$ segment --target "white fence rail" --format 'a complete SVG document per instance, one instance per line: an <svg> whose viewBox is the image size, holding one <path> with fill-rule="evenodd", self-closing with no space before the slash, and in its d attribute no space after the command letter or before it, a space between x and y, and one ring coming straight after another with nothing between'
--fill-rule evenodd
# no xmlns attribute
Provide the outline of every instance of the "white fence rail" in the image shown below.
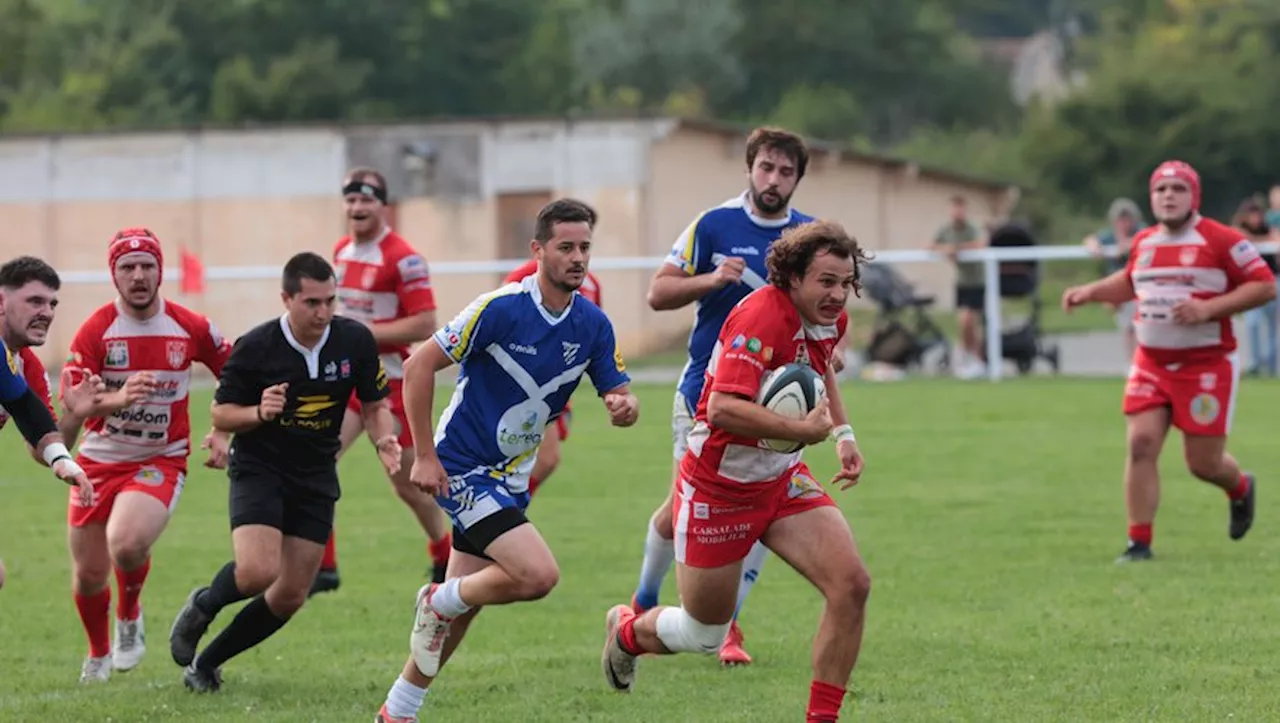
<svg viewBox="0 0 1280 723"><path fill-rule="evenodd" d="M983 262L985 272L985 327L986 343L988 378L997 382L1003 375L1001 298L999 288L999 264L1003 262L1074 260L1093 258L1092 253L1081 245L1067 246L1040 246L1005 248L991 248L961 252L958 256L959 261ZM443 275L510 272L524 263L526 259L511 260L436 262L431 264L432 275ZM205 270L206 281L234 280L249 281L278 279L281 272L280 266L234 266L230 267L211 267ZM628 270L657 269L665 257L603 257L590 260L592 270ZM874 252L875 263L904 264L936 262L944 257L929 250L883 250ZM61 279L67 284L110 283L111 277L105 270L60 272ZM1259 249L1266 253L1280 253L1280 243L1259 244ZM175 264L172 270L166 270L166 280L181 280L181 269ZM1047 299L1047 303L1058 303L1058 299Z"/></svg>

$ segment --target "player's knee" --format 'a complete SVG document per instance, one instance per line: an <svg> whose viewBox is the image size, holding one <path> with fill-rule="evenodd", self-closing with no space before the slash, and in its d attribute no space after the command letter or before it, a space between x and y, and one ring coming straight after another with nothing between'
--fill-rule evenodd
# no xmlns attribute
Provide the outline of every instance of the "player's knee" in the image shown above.
<svg viewBox="0 0 1280 723"><path fill-rule="evenodd" d="M305 604L311 585L307 584L289 586L273 583L266 591L264 596L268 606L273 614L282 619L289 619Z"/></svg>
<svg viewBox="0 0 1280 723"><path fill-rule="evenodd" d="M1127 453L1130 460L1134 462L1152 462L1158 458L1162 441L1158 435L1150 431L1138 429L1139 430L1131 430L1128 436L1128 449Z"/></svg>
<svg viewBox="0 0 1280 723"><path fill-rule="evenodd" d="M827 591L826 596L831 602L844 606L851 606L856 609L861 609L865 607L871 590L871 576L863 563L859 562L841 573Z"/></svg>
<svg viewBox="0 0 1280 723"><path fill-rule="evenodd" d="M520 575L518 579L522 599L529 601L536 600L546 597L558 585L560 574L557 564L551 563L532 568Z"/></svg>
<svg viewBox="0 0 1280 723"><path fill-rule="evenodd" d="M659 613L656 623L657 637L667 649L676 652L687 652L709 654L717 653L729 629L730 622L719 624L708 624L700 622L687 613L683 608L669 607L664 609Z"/></svg>
<svg viewBox="0 0 1280 723"><path fill-rule="evenodd" d="M108 541L108 550L112 561L115 565L124 569L134 569L139 567L147 561L150 551L150 540L136 534L126 533L110 537Z"/></svg>
<svg viewBox="0 0 1280 723"><path fill-rule="evenodd" d="M674 538L674 527L672 506L669 502L661 506L655 512L651 519L651 524L660 537L666 540L670 540Z"/></svg>
<svg viewBox="0 0 1280 723"><path fill-rule="evenodd" d="M77 594L86 595L92 595L98 593L107 586L111 572L109 565L89 564L82 564L78 562L73 565L73 589Z"/></svg>
<svg viewBox="0 0 1280 723"><path fill-rule="evenodd" d="M263 592L270 588L277 578L279 573L278 564L270 560L251 560L241 561L237 560L235 572L235 580L237 588L243 593L252 596Z"/></svg>

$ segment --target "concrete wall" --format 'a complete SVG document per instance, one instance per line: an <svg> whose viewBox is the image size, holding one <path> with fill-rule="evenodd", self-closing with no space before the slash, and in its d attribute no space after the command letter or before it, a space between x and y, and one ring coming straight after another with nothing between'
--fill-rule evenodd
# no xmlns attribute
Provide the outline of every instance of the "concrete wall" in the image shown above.
<svg viewBox="0 0 1280 723"><path fill-rule="evenodd" d="M105 271L107 239L121 226L146 225L159 234L173 269L182 247L197 253L207 266L280 266L291 254L308 249L328 256L345 226L337 190L346 168L372 164L388 175L396 226L431 262L505 259L527 253L528 224L541 199L569 195L593 204L602 215L593 246L596 258L662 255L694 215L744 189L743 139L735 134L695 128L670 120L559 121L553 120L336 128L100 135L0 140L0 227L6 228L1 257L34 252L62 271ZM970 196L975 212L995 213L999 195L993 190L909 174L862 160L818 156L796 197L797 208L841 221L872 248L919 248L946 216L946 199L957 191ZM600 272L606 309L614 320L624 352L632 355L664 346L686 334L693 311L654 313L643 303L652 268ZM185 299L174 283L163 287L167 297L209 315L231 338L280 311L277 278L250 281L211 281L204 295ZM106 283L66 285L50 341L40 352L47 363L59 364L80 321L115 294ZM500 281L497 274L434 275L442 321ZM950 271L941 266L904 269L927 286L946 287Z"/></svg>

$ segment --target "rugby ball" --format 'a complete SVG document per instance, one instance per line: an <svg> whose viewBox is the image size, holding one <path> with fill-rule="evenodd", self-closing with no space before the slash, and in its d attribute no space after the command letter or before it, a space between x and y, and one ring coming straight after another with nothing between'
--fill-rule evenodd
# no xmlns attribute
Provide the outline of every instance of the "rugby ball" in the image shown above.
<svg viewBox="0 0 1280 723"><path fill-rule="evenodd" d="M763 379L756 399L757 403L782 416L794 419L803 419L816 407L825 396L826 392L824 380L812 367L802 364L790 363L768 372ZM794 453L805 445L792 440L774 439L762 439L761 445L778 453Z"/></svg>

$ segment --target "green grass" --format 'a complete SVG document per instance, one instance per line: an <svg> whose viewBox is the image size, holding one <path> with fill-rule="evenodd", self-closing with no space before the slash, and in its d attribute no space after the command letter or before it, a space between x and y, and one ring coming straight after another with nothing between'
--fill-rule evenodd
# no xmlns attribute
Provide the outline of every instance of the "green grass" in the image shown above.
<svg viewBox="0 0 1280 723"><path fill-rule="evenodd" d="M875 579L864 646L844 718L862 721L1260 721L1280 718L1275 657L1280 631L1273 623L1280 548L1274 525L1280 502L1269 490L1279 458L1274 423L1280 385L1248 380L1242 389L1232 450L1262 476L1258 525L1244 542L1230 542L1222 493L1189 479L1174 439L1166 453L1164 497L1156 531L1157 562L1130 567L1111 564L1123 545L1125 522L1119 478L1123 452L1120 382L1065 379L1016 380L998 385L936 381L850 387L846 396L869 464L862 485L839 496ZM224 692L201 698L187 693L166 649L167 627L190 587L204 583L229 556L225 477L196 465L171 526L159 543L144 600L151 647L141 667L100 687L82 688L75 682L86 645L70 598L64 529L66 492L24 456L15 429L0 437L0 546L11 575L0 597L0 721L370 721L405 658L413 597L426 563L421 533L390 491L365 443L344 461L338 535L344 583L339 593L315 598L279 635L227 665ZM564 577L548 600L486 611L428 699L423 721L794 721L802 717L810 678L809 645L821 607L817 594L775 557L770 559L741 619L755 666L722 671L711 658L643 659L633 695L607 693L598 662L605 610L633 592L647 517L668 489L669 473L668 387L642 388L642 422L631 431L608 428L598 404L581 395L563 467L534 502L530 513L556 552ZM830 446L808 454L819 476L834 471ZM663 597L676 600L670 579Z"/></svg>

